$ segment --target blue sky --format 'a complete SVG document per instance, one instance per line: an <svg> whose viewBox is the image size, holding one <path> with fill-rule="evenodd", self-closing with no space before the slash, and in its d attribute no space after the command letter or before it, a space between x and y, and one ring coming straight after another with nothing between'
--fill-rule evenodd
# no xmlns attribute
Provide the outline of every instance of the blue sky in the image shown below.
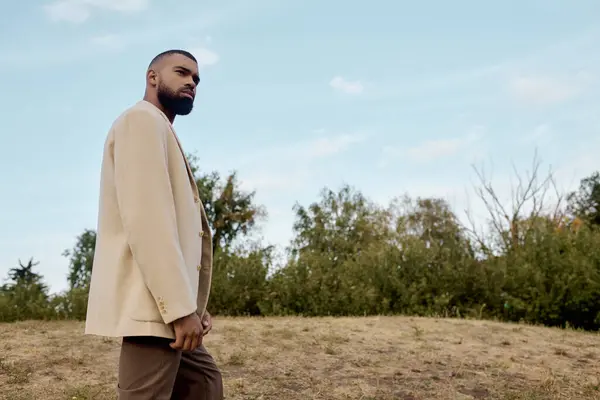
<svg viewBox="0 0 600 400"><path fill-rule="evenodd" d="M434 1L270 0L168 1L148 0L34 0L26 2L5 2L0 5L0 71L4 79L0 107L1 122L0 171L0 275L5 276L8 269L34 256L53 292L66 288L67 261L61 254L86 227L95 229L102 144L113 119L143 96L145 69L152 56L170 47L191 50L201 61L201 79L194 113L174 123L186 150L198 154L203 171L238 172L245 188L257 190L257 200L266 206L271 217L261 229L266 241L284 246L291 237L292 205L316 200L320 189L349 183L382 204L401 194L446 197L461 215L466 206L482 210L469 192L475 178L472 163L492 167L496 187L508 194L512 163L523 171L531 162L536 147L544 167L553 166L560 189L573 189L581 178L600 168L599 141L600 2L596 0L483 2L479 0Z"/></svg>

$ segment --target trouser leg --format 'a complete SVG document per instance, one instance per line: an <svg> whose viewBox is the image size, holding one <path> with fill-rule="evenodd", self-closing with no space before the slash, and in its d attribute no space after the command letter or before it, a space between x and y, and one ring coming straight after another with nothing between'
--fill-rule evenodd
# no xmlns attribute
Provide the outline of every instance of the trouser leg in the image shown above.
<svg viewBox="0 0 600 400"><path fill-rule="evenodd" d="M119 362L118 385L118 400L170 400L177 375L182 353L169 348L170 339L151 337L128 337L123 339Z"/></svg>
<svg viewBox="0 0 600 400"><path fill-rule="evenodd" d="M223 385L221 373L213 358L203 345L192 352L185 352L181 353L181 360L175 383L171 400L223 400Z"/></svg>

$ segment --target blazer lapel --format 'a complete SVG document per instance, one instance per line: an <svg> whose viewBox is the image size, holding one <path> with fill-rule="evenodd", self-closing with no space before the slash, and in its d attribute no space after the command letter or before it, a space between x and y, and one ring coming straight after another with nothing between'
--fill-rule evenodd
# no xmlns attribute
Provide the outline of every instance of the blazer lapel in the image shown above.
<svg viewBox="0 0 600 400"><path fill-rule="evenodd" d="M194 192L194 196L195 200L199 205L201 213L202 225L202 229L208 239L202 243L208 243L209 247L208 249L210 254L203 254L203 259L207 259L208 256L212 261L212 237L208 220L204 207L199 195L198 187L192 172L191 168L183 150L177 135L173 128L170 125L170 129L175 138L182 156L184 160L188 174L189 179L191 185ZM205 250L203 253L207 253Z"/></svg>
<svg viewBox="0 0 600 400"><path fill-rule="evenodd" d="M142 100L141 102L146 104L150 106L159 113L162 117L167 123L171 132L175 139L186 166L187 171L190 184L194 193L194 199L199 205L201 213L202 224L202 228L209 240L208 241L212 248L212 237L206 213L199 195L198 187L196 182L192 171L186 156L184 152L178 137L171 123L164 113L149 102Z"/></svg>
<svg viewBox="0 0 600 400"><path fill-rule="evenodd" d="M181 145L178 137L176 133L172 127L170 127L170 129L176 141L181 154L184 160L190 183L194 192L195 198L199 198L199 193L196 181L195 180L194 176L186 156Z"/></svg>
<svg viewBox="0 0 600 400"><path fill-rule="evenodd" d="M197 186L190 166L184 152L178 137L171 123L164 113L150 102L143 100L139 103L144 104L149 106L154 110L159 113L168 125L170 130L173 135L175 139L186 166L187 171L189 180L193 191L196 198L199 198L199 194Z"/></svg>
<svg viewBox="0 0 600 400"><path fill-rule="evenodd" d="M193 173L186 156L181 145L177 135L173 128L170 125L170 129L175 138L181 154L184 160L186 167L190 184L194 192L194 197L195 201L199 204L202 219L203 231L208 235L209 239L211 238L210 227L209 229L208 220L202 202L200 198L197 184L193 175Z"/></svg>

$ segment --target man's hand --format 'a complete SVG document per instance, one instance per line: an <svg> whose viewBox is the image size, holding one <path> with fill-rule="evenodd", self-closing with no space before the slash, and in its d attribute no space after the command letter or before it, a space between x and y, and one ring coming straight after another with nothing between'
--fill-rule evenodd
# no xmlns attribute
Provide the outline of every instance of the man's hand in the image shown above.
<svg viewBox="0 0 600 400"><path fill-rule="evenodd" d="M206 310L202 319L203 332L203 336L209 333L209 332L212 328L212 318L209 312L207 311Z"/></svg>
<svg viewBox="0 0 600 400"><path fill-rule="evenodd" d="M174 329L176 338L175 342L170 344L172 349L185 351L192 351L199 347L202 343L202 340L204 333L203 325L197 313L194 313L190 315L179 319L173 322Z"/></svg>

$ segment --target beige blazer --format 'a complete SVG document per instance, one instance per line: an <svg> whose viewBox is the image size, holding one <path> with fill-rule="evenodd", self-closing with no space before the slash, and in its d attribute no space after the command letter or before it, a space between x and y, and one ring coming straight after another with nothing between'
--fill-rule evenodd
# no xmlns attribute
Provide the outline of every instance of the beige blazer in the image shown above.
<svg viewBox="0 0 600 400"><path fill-rule="evenodd" d="M210 230L204 209L200 201L197 186L176 134L165 114L149 102L140 101L121 115L113 124L105 142L101 171L100 195L96 245L92 271L85 329L86 334L114 337L138 335L174 338L172 321L195 312L203 316L208 301L212 274L212 243Z"/></svg>

